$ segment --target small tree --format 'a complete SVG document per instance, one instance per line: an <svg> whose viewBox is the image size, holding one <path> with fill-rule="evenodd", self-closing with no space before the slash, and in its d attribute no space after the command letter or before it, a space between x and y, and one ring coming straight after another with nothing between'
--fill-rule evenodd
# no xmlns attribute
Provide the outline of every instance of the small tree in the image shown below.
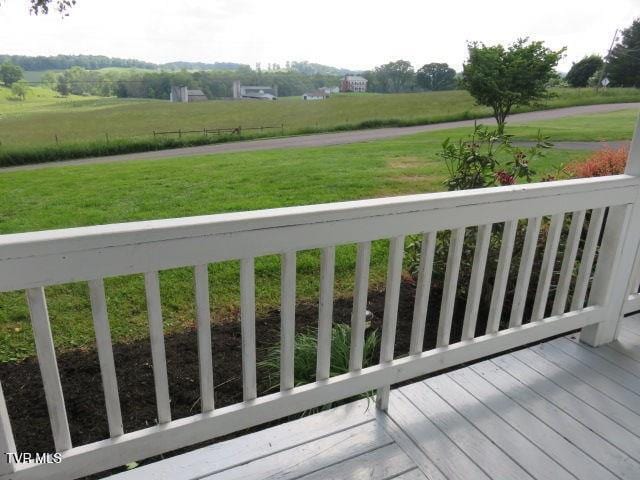
<svg viewBox="0 0 640 480"><path fill-rule="evenodd" d="M0 67L0 78L6 87L10 87L16 82L23 78L23 71L21 67L13 64L9 62L4 62Z"/></svg>
<svg viewBox="0 0 640 480"><path fill-rule="evenodd" d="M14 97L19 99L23 101L25 100L29 90L29 88L25 81L21 80L14 83L11 88L11 91Z"/></svg>
<svg viewBox="0 0 640 480"><path fill-rule="evenodd" d="M598 55L591 55L585 57L581 60L573 64L565 78L569 85L573 87L584 87L588 86L589 80L592 76L602 68L603 64L603 59Z"/></svg>
<svg viewBox="0 0 640 480"><path fill-rule="evenodd" d="M554 74L554 68L558 63L565 49L554 51L544 47L543 42L529 42L527 38L518 40L506 49L502 45L490 46L475 42L468 45L469 57L463 67L462 84L476 100L478 104L492 107L499 133L503 133L506 119L514 107L530 104L547 96L547 86Z"/></svg>
<svg viewBox="0 0 640 480"><path fill-rule="evenodd" d="M68 80L66 76L64 75L60 75L57 79L57 83L55 88L58 93L63 96L67 96L70 92L70 88Z"/></svg>

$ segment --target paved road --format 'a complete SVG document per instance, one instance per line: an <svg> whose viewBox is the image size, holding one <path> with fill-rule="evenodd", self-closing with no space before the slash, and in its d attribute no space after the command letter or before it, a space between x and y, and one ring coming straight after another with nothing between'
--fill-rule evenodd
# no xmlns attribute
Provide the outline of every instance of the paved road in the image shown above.
<svg viewBox="0 0 640 480"><path fill-rule="evenodd" d="M198 155L292 148L330 146L393 138L412 134L453 128L473 126L474 119L418 126L386 128L330 133L252 140L165 150L72 160L21 166L0 168L0 172L20 170L29 170L70 165L95 164L144 159L151 160ZM632 109L640 109L640 102L634 103L608 104L572 107L515 114L510 116L509 123L517 123L555 119L570 116L594 113L602 113ZM495 124L493 117L475 120L485 124ZM569 142L575 145L579 142ZM586 149L593 149L592 145Z"/></svg>
<svg viewBox="0 0 640 480"><path fill-rule="evenodd" d="M625 148L630 145L630 141L613 141L599 142L577 141L562 141L558 142L553 142L554 148L564 150L598 150L604 148L610 148L614 149ZM513 144L517 146L526 147L531 147L537 144L535 142L525 141L514 141Z"/></svg>

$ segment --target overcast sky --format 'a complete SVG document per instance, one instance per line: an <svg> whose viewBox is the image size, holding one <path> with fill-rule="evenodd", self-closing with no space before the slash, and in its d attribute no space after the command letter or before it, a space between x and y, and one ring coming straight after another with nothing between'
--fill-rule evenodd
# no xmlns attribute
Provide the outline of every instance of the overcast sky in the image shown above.
<svg viewBox="0 0 640 480"><path fill-rule="evenodd" d="M466 54L466 41L482 41L488 44L510 42L522 35L544 41L552 48L568 47L567 53L559 68L567 71L572 62L592 53L606 54L615 29L629 26L633 18L640 16L640 0L440 0L436 2L425 0L310 1L280 0L265 1L251 0L78 0L69 17L63 19L56 13L41 17L29 16L27 0L0 0L0 53L32 55L76 54L97 54L138 59L159 63L178 60L211 62L230 61L253 65L261 61L263 68L274 61L283 65L286 60L303 60L352 69L367 69L392 60L405 59L417 66L433 61L446 62L459 71Z"/></svg>

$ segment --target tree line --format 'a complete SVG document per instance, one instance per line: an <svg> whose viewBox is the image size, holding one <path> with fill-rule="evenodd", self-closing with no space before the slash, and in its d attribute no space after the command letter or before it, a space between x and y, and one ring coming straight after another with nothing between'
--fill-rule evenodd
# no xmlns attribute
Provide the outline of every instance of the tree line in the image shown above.
<svg viewBox="0 0 640 480"><path fill-rule="evenodd" d="M154 69L158 67L155 64L139 60L131 59L115 58L98 55L67 55L45 56L7 55L2 54L0 57L0 63L10 63L28 71L64 70L75 66L90 69L97 69L113 67L128 68L137 68Z"/></svg>
<svg viewBox="0 0 640 480"><path fill-rule="evenodd" d="M411 63L405 60L398 60L377 67L370 71L364 72L362 76L368 80L367 89L372 92L383 93L399 93L417 91L434 91L458 89L457 72L446 63L427 63L416 71Z"/></svg>
<svg viewBox="0 0 640 480"><path fill-rule="evenodd" d="M62 95L72 94L77 95L114 96L122 98L140 98L169 99L172 86L185 85L190 89L201 89L209 99L226 98L233 96L233 82L237 80L246 85L277 86L279 96L301 95L306 92L324 86L338 86L340 76L331 75L307 75L294 72L268 71L258 71L245 67L232 71L201 71L191 72L186 70L174 71L143 72L139 71L111 71L89 70L78 67L73 67L62 72L49 72L42 77L42 82Z"/></svg>
<svg viewBox="0 0 640 480"><path fill-rule="evenodd" d="M590 55L573 64L565 79L569 85L574 87L601 86L601 81L606 77L610 86L631 87L640 88L640 19L634 19L632 25L622 31L621 41L614 46L609 54L604 58L598 55Z"/></svg>

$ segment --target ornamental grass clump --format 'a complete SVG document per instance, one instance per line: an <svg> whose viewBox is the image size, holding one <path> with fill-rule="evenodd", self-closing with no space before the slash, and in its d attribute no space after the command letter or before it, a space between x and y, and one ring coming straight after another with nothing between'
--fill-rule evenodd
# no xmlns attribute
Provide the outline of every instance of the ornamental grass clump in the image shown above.
<svg viewBox="0 0 640 480"><path fill-rule="evenodd" d="M316 378L317 346L317 328L298 333L295 337L294 354L294 385L298 386L313 382ZM332 327L331 344L331 353L330 376L343 374L349 372L349 364L351 329L349 325L343 324L337 324ZM280 364L280 344L276 344L269 349L264 360L258 363L258 367L266 376L267 390L271 391L279 388ZM363 368L374 364L380 341L378 330L369 330L365 337L363 360Z"/></svg>

